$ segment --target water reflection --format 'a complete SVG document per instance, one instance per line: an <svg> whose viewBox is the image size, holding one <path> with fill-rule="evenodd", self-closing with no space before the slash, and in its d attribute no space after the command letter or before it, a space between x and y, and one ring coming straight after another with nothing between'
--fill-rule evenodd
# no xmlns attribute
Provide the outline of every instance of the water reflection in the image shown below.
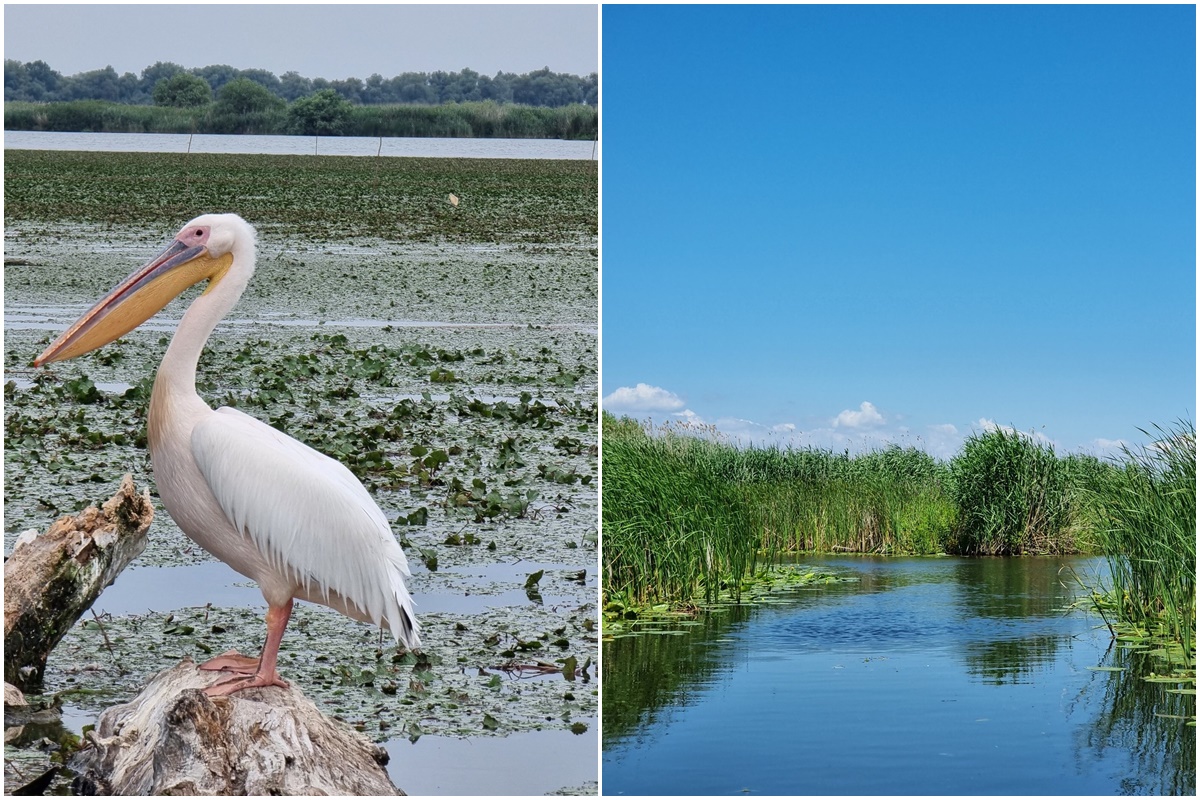
<svg viewBox="0 0 1200 800"><path fill-rule="evenodd" d="M1127 652L1107 652L1110 636L1090 615L1066 610L1081 589L1071 573L1102 571L1100 560L1060 558L988 559L883 559L857 558L810 559L816 565L860 576L861 582L805 590L787 603L706 613L685 625L658 625L654 634L604 642L603 740L605 793L967 793L1188 793L1195 786L1195 730L1162 714L1194 715L1194 697L1166 693L1167 686L1142 682ZM1088 670L1101 663L1134 667L1124 674ZM710 741L724 741L725 756L706 758ZM864 752L871 754L871 772L852 765Z"/></svg>
<svg viewBox="0 0 1200 800"><path fill-rule="evenodd" d="M1089 724L1079 726L1078 741L1081 761L1102 761L1110 754L1128 754L1134 768L1120 778L1118 792L1125 795L1196 795L1196 728L1185 724L1188 718L1194 719L1196 714L1195 696L1170 691L1185 686L1195 689L1195 683L1177 684L1146 681L1143 677L1150 672L1152 665L1147 655L1112 647L1103 663L1107 666L1124 668L1121 672L1103 671L1090 689L1101 695L1100 712Z"/></svg>
<svg viewBox="0 0 1200 800"><path fill-rule="evenodd" d="M1090 560L1048 557L1016 558L985 557L970 559L954 559L953 577L958 594L955 602L971 616L1000 619L1016 619L1057 616L1075 599L1079 591L1079 583L1074 577L1076 566L1087 564L1094 566Z"/></svg>
<svg viewBox="0 0 1200 800"><path fill-rule="evenodd" d="M983 683L999 686L1031 683L1038 672L1052 664L1058 655L1061 636L1043 635L1016 639L1002 639L994 641L966 643L963 653L964 664L968 673Z"/></svg>
<svg viewBox="0 0 1200 800"><path fill-rule="evenodd" d="M955 595L954 602L966 619L981 621L979 638L965 643L961 656L968 673L984 683L995 685L1017 685L1031 682L1039 672L1055 662L1064 637L1062 633L1040 633L1039 620L1062 617L1079 592L1079 583L1073 578L1076 559L1040 558L978 558L955 561L953 572Z"/></svg>
<svg viewBox="0 0 1200 800"><path fill-rule="evenodd" d="M602 737L604 741L619 740L654 722L660 710L687 705L703 695L703 691L721 673L728 670L728 648L708 645L725 641L724 634L750 618L754 611L748 607L727 607L713 613L702 614L692 623L667 627L668 631L683 631L682 635L661 633L612 639L603 644Z"/></svg>

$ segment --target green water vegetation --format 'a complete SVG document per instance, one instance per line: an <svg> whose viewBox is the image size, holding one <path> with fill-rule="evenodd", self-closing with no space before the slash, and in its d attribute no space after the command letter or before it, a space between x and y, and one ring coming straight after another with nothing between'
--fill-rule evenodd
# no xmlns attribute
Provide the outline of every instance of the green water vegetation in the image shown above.
<svg viewBox="0 0 1200 800"><path fill-rule="evenodd" d="M603 560L605 600L638 607L708 598L788 554L811 552L901 555L994 555L1104 553L1112 562L1123 620L1160 620L1185 650L1194 647L1195 591L1195 437L1190 422L1166 433L1156 445L1113 462L1082 454L1060 455L1033 435L997 428L971 435L955 457L943 462L920 450L895 446L857 455L815 449L739 448L707 432L670 427L649 432L632 420L604 416Z"/></svg>
<svg viewBox="0 0 1200 800"><path fill-rule="evenodd" d="M1194 668L1196 607L1196 443L1194 423L1181 420L1173 426L1153 429L1154 444L1136 449L1125 448L1122 466L1110 480L1096 483L1095 498L1099 510L1098 541L1109 562L1112 588L1095 596L1099 610L1110 609L1122 626L1120 633L1124 639L1142 645L1174 665Z"/></svg>
<svg viewBox="0 0 1200 800"><path fill-rule="evenodd" d="M326 710L378 742L402 736L415 742L422 734L463 736L560 729L595 716L594 661L574 648L595 627L587 614L533 605L520 608L488 609L469 616L433 613L422 615L423 635L439 644L421 653L406 652L368 627L348 628L340 617L316 606L301 605L280 648L280 670ZM147 678L187 657L198 662L231 648L253 653L261 636L261 610L200 607L161 613L85 619L64 638L50 668L50 681L62 700L79 708L99 710L135 695Z"/></svg>
<svg viewBox="0 0 1200 800"><path fill-rule="evenodd" d="M690 625L700 611L711 611L762 605L789 604L795 592L840 583L856 583L857 579L822 570L777 565L771 568L749 573L738 579L721 580L717 591L701 602L676 603L664 602L648 604L639 601L626 591L608 595L604 608L604 629L607 641L625 636L648 634L681 635L680 626Z"/></svg>
<svg viewBox="0 0 1200 800"><path fill-rule="evenodd" d="M132 220L148 226L161 226L163 236L200 212L234 208L258 228L260 235L278 230L291 246L342 241L355 237L376 237L392 242L448 242L557 247L588 247L597 234L597 162L574 160L442 159L204 154L106 153L7 150L5 154L4 211L6 223L27 221L36 224L25 236L62 220L125 226ZM456 206L447 199L451 193L460 200Z"/></svg>

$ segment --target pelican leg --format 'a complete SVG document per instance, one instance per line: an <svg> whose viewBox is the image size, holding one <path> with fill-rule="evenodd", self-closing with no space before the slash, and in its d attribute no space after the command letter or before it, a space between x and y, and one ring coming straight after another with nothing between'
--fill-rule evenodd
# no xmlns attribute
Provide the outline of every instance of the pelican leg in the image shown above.
<svg viewBox="0 0 1200 800"><path fill-rule="evenodd" d="M292 611L293 602L290 598L283 606L269 606L266 617L267 629L267 636L256 673L247 677L236 676L209 686L203 691L208 697L225 696L248 688L272 686L289 687L276 672L276 666L279 647Z"/></svg>

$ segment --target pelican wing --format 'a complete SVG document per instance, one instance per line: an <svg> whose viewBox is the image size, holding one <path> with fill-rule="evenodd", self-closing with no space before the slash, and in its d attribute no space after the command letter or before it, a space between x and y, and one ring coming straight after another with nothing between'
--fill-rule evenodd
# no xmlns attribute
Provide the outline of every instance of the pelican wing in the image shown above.
<svg viewBox="0 0 1200 800"><path fill-rule="evenodd" d="M396 639L411 648L419 645L418 628L403 577L410 574L405 554L393 536L386 517L356 477L343 465L234 408L222 407L195 426L191 439L192 451L200 470L229 521L250 538L271 564L312 593L327 599L333 591L361 613L357 616L389 627Z"/></svg>

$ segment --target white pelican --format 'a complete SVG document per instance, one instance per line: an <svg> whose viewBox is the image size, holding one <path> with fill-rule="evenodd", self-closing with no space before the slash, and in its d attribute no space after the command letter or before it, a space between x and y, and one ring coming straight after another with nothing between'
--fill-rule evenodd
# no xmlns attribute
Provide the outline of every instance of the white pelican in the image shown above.
<svg viewBox="0 0 1200 800"><path fill-rule="evenodd" d="M239 673L206 689L209 695L222 695L257 686L287 686L276 671L277 653L296 598L327 605L356 620L387 625L396 640L411 649L419 646L418 627L404 577L410 574L404 553L394 537L385 516L362 485L345 466L236 409L208 407L195 391L197 359L215 326L237 303L254 271L256 230L234 213L199 216L183 227L168 247L121 282L35 359L36 366L84 355L133 330L191 285L207 279L208 287L187 309L159 367L149 407L148 441L158 493L175 522L192 540L240 573L256 580L268 605L266 641L259 660L231 652L207 662L202 667Z"/></svg>

